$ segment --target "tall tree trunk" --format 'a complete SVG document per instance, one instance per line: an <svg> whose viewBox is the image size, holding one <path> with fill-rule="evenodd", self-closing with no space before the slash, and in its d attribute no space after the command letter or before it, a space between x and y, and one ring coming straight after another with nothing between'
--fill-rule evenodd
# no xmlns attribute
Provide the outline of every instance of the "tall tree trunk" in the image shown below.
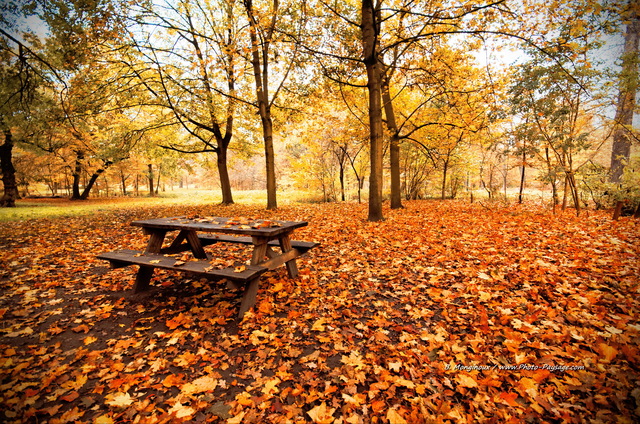
<svg viewBox="0 0 640 424"><path fill-rule="evenodd" d="M81 200L86 200L89 196L90 192L100 175L104 173L109 167L114 162L108 161L105 162L103 167L95 171L88 182L79 198Z"/></svg>
<svg viewBox="0 0 640 424"><path fill-rule="evenodd" d="M448 159L444 161L443 166L443 175L441 189L441 199L445 201L446 195L446 187L448 168L448 164L449 160Z"/></svg>
<svg viewBox="0 0 640 424"><path fill-rule="evenodd" d="M263 40L262 46L258 40L257 27L257 23L254 16L253 5L252 0L244 0L245 7L248 17L250 25L250 35L252 50L252 65L256 87L256 94L258 105L258 109L262 124L265 153L267 196L267 209L277 209L275 167L275 156L273 144L273 124L271 114L268 89L269 74L268 62L269 40ZM262 52L262 62L260 57Z"/></svg>
<svg viewBox="0 0 640 424"><path fill-rule="evenodd" d="M339 175L339 179L341 191L341 200L344 202L346 200L345 191L345 180L344 175L345 177L344 166L344 161L340 163Z"/></svg>
<svg viewBox="0 0 640 424"><path fill-rule="evenodd" d="M611 169L610 182L620 183L625 164L629 160L632 137L631 130L638 88L639 71L638 67L639 57L640 25L640 16L631 1L629 5L631 15L626 29L624 51L622 57L622 68L615 120L616 127L614 132L611 159Z"/></svg>
<svg viewBox="0 0 640 424"><path fill-rule="evenodd" d="M521 169L521 176L520 181L519 192L518 203L521 204L523 203L523 194L525 183L525 173L526 167L525 169L526 157L526 150L525 152L523 148L522 166Z"/></svg>
<svg viewBox="0 0 640 424"><path fill-rule="evenodd" d="M378 31L377 14L372 0L362 0L362 20L361 25L363 53L363 61L365 65L367 74L367 85L369 98L370 152L369 204L368 221L380 221L384 219L382 210L383 164L383 139L382 116L381 84L377 51L379 42L378 37Z"/></svg>
<svg viewBox="0 0 640 424"><path fill-rule="evenodd" d="M153 168L152 164L148 164L148 175L149 195L150 197L154 197L155 194L154 189L154 179Z"/></svg>
<svg viewBox="0 0 640 424"><path fill-rule="evenodd" d="M234 203L232 193L230 179L228 171L227 162L227 158L228 150L227 146L223 143L218 143L217 160L217 164L220 182L221 183L222 203L224 205L229 205Z"/></svg>
<svg viewBox="0 0 640 424"><path fill-rule="evenodd" d="M120 175L122 191L123 196L125 196L127 195L126 186L126 180L127 178L122 170L120 170Z"/></svg>
<svg viewBox="0 0 640 424"><path fill-rule="evenodd" d="M10 129L6 128L3 130L5 139L4 142L0 147L0 165L2 172L2 179L4 187L4 192L0 202L0 207L15 207L15 202L18 197L18 191L16 182L15 169L12 160L12 151L14 146L13 135Z"/></svg>
<svg viewBox="0 0 640 424"><path fill-rule="evenodd" d="M382 97L383 101L387 127L391 135L390 140L390 155L391 197L390 208L395 209L402 208L401 195L400 159L400 139L391 97L390 93L388 76L385 74L382 79Z"/></svg>
<svg viewBox="0 0 640 424"><path fill-rule="evenodd" d="M561 210L564 211L566 210L568 198L567 193L569 186L569 178L568 174L565 174L564 184L563 193L563 198Z"/></svg>
<svg viewBox="0 0 640 424"><path fill-rule="evenodd" d="M80 150L75 151L76 155L75 166L73 172L72 193L71 200L81 200L80 186L80 182L82 173L82 166L84 159L84 151Z"/></svg>
<svg viewBox="0 0 640 424"><path fill-rule="evenodd" d="M578 188L575 179L575 175L573 171L569 171L567 178L569 185L570 191L576 212L576 215L579 215L581 210L579 195Z"/></svg>

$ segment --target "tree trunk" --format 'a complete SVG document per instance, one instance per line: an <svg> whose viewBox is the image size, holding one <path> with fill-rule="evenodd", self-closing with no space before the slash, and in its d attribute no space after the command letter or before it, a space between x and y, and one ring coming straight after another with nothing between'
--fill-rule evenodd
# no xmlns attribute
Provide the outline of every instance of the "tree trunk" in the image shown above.
<svg viewBox="0 0 640 424"><path fill-rule="evenodd" d="M0 147L0 165L2 172L2 179L4 187L4 192L0 202L0 207L15 207L15 202L18 197L18 191L16 182L15 169L12 160L12 151L14 144L12 131L8 128L3 130L5 138L4 143Z"/></svg>
<svg viewBox="0 0 640 424"><path fill-rule="evenodd" d="M234 203L232 193L230 179L228 171L227 162L227 156L228 150L227 146L222 143L218 143L217 160L217 164L220 182L221 186L222 202L220 202L224 205L229 205Z"/></svg>
<svg viewBox="0 0 640 424"><path fill-rule="evenodd" d="M275 155L273 145L273 124L270 109L268 87L269 76L267 59L268 61L269 40L263 40L261 46L259 42L257 31L257 23L254 16L252 0L245 0L244 2L250 25L250 35L252 50L252 65L256 87L256 94L258 105L258 109L262 124L265 153L267 196L267 209L277 209L275 167ZM262 53L262 62L259 54Z"/></svg>
<svg viewBox="0 0 640 424"><path fill-rule="evenodd" d="M520 182L519 191L518 203L521 204L523 203L523 194L525 182L525 168L526 156L526 152L523 151L521 174Z"/></svg>
<svg viewBox="0 0 640 424"><path fill-rule="evenodd" d="M402 208L401 195L400 160L400 144L399 131L397 125L389 88L389 82L386 74L382 79L382 97L383 101L387 127L391 135L390 140L390 155L391 197L390 208L395 209Z"/></svg>
<svg viewBox="0 0 640 424"><path fill-rule="evenodd" d="M104 165L103 167L95 171L93 175L90 178L82 193L79 197L79 200L86 200L89 196L90 192L100 175L104 173L112 163L108 161Z"/></svg>
<svg viewBox="0 0 640 424"><path fill-rule="evenodd" d="M383 140L382 117L381 84L377 51L379 42L378 37L378 28L376 12L372 0L362 0L362 20L361 24L363 53L363 60L367 73L367 84L369 99L370 163L369 194L369 208L368 221L380 221L384 219L382 210L383 158Z"/></svg>
<svg viewBox="0 0 640 424"><path fill-rule="evenodd" d="M82 165L84 158L84 152L80 150L76 150L76 156L75 165L72 177L73 177L72 188L72 193L71 200L81 200L80 186L80 182L82 173Z"/></svg>
<svg viewBox="0 0 640 424"><path fill-rule="evenodd" d="M122 170L120 170L120 175L122 191L123 196L125 196L127 195L126 186L126 180L127 178Z"/></svg>
<svg viewBox="0 0 640 424"><path fill-rule="evenodd" d="M155 195L157 196L159 192L160 183L161 177L161 167L162 166L158 167L157 177L155 187Z"/></svg>
<svg viewBox="0 0 640 424"><path fill-rule="evenodd" d="M446 195L446 187L448 168L448 160L445 160L443 164L443 175L441 189L441 199L445 201Z"/></svg>
<svg viewBox="0 0 640 424"><path fill-rule="evenodd" d="M561 209L563 211L565 211L567 206L567 190L569 186L569 182L568 175L569 174L565 175L563 193L563 197Z"/></svg>
<svg viewBox="0 0 640 424"><path fill-rule="evenodd" d="M339 179L341 191L341 200L344 202L346 199L345 192L344 163L345 162L341 162L340 164L339 175Z"/></svg>
<svg viewBox="0 0 640 424"><path fill-rule="evenodd" d="M154 181L153 168L152 164L148 164L148 176L149 192L149 196L153 198L155 194L154 189Z"/></svg>
<svg viewBox="0 0 640 424"><path fill-rule="evenodd" d="M626 29L624 51L622 57L622 68L615 120L616 128L613 135L613 143L611 157L611 169L610 182L619 183L623 173L625 164L629 161L632 138L632 125L638 87L639 71L638 67L639 57L640 25L640 16L630 3L631 15Z"/></svg>

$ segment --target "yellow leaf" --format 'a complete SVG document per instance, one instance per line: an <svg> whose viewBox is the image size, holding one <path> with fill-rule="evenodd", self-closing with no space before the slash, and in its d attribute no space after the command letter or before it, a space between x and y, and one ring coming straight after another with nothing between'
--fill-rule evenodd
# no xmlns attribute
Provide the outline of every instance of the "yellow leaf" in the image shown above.
<svg viewBox="0 0 640 424"><path fill-rule="evenodd" d="M398 361L399 362L390 362L388 365L390 370L394 371L399 372L402 366L402 362Z"/></svg>
<svg viewBox="0 0 640 424"><path fill-rule="evenodd" d="M128 393L124 393L120 392L119 393L107 395L105 401L107 405L115 407L126 407L131 405L135 401Z"/></svg>
<svg viewBox="0 0 640 424"><path fill-rule="evenodd" d="M227 420L227 424L240 424L242 421L245 415L245 412L240 412L239 414L232 418L230 418Z"/></svg>
<svg viewBox="0 0 640 424"><path fill-rule="evenodd" d="M88 336L90 337L86 337L83 341L84 345L88 345L92 343L93 343L98 340L96 337Z"/></svg>
<svg viewBox="0 0 640 424"><path fill-rule="evenodd" d="M314 331L324 331L325 329L324 324L325 326L326 322L324 318L320 318L314 323L311 330Z"/></svg>
<svg viewBox="0 0 640 424"><path fill-rule="evenodd" d="M362 357L358 351L352 351L349 356L342 355L341 360L342 363L346 365L350 365L356 368L357 369L364 368L366 365Z"/></svg>
<svg viewBox="0 0 640 424"><path fill-rule="evenodd" d="M211 392L215 390L217 386L217 380L210 376L204 376L192 381L194 382L184 384L181 389L181 392L186 395L190 395L207 392Z"/></svg>
<svg viewBox="0 0 640 424"><path fill-rule="evenodd" d="M317 406L308 412L306 413L310 416L314 423L319 424L329 424L333 423L334 419L333 414L336 408L328 408L324 401L321 405Z"/></svg>
<svg viewBox="0 0 640 424"><path fill-rule="evenodd" d="M468 375L463 373L460 373L456 375L456 380L460 386L469 388L473 388L478 387L478 385L475 379Z"/></svg>
<svg viewBox="0 0 640 424"><path fill-rule="evenodd" d="M389 409L386 417L390 424L407 424L407 422L398 412L393 409Z"/></svg>
<svg viewBox="0 0 640 424"><path fill-rule="evenodd" d="M112 418L106 415L102 415L102 416L97 417L95 421L94 420L94 424L114 424L114 422Z"/></svg>
<svg viewBox="0 0 640 424"><path fill-rule="evenodd" d="M175 414L176 419L177 418L187 418L193 415L196 411L195 409L185 405L183 405L179 402L178 402L167 412L170 414Z"/></svg>
<svg viewBox="0 0 640 424"><path fill-rule="evenodd" d="M268 394L277 393L279 392L277 385L281 383L281 380L277 377L275 377L266 382L262 390L263 394L268 395Z"/></svg>

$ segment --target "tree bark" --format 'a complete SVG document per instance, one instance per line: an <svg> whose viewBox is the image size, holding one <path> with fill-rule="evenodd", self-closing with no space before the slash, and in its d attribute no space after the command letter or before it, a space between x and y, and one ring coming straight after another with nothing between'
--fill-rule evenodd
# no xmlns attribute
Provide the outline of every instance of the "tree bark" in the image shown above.
<svg viewBox="0 0 640 424"><path fill-rule="evenodd" d="M445 200L446 196L446 188L447 176L449 164L449 160L448 159L443 162L443 175L441 189L441 200Z"/></svg>
<svg viewBox="0 0 640 424"><path fill-rule="evenodd" d="M84 189L82 193L79 197L79 200L86 200L89 196L91 190L99 177L113 162L106 162L104 166L94 172Z"/></svg>
<svg viewBox="0 0 640 424"><path fill-rule="evenodd" d="M228 150L227 146L223 143L219 143L218 146L219 148L217 154L217 161L219 177L221 185L222 201L221 203L224 205L229 205L234 203L232 195L231 185L227 165L227 156Z"/></svg>
<svg viewBox="0 0 640 424"><path fill-rule="evenodd" d="M258 109L262 124L265 153L267 196L267 209L277 209L275 167L275 156L273 144L273 124L271 114L269 99L268 86L269 76L267 59L269 47L269 41L264 39L261 45L259 42L257 32L257 24L254 16L252 0L245 0L244 2L250 25L250 35L252 50L252 57L251 61L254 74L254 78L256 86L256 94L258 105ZM260 57L262 51L262 62Z"/></svg>
<svg viewBox="0 0 640 424"><path fill-rule="evenodd" d="M387 127L391 135L389 153L390 153L391 197L390 207L393 209L398 209L403 207L401 200L400 156L400 142L399 131L397 125L392 101L390 93L388 75L384 74L382 80L382 97L383 101Z"/></svg>
<svg viewBox="0 0 640 424"><path fill-rule="evenodd" d="M0 202L0 207L15 207L15 202L18 197L18 192L15 173L15 168L13 165L12 156L12 152L14 145L13 135L10 129L7 128L3 130L5 139L4 142L0 147L0 166L2 170L2 179L4 187L4 192Z"/></svg>
<svg viewBox="0 0 640 424"><path fill-rule="evenodd" d="M125 196L127 195L126 186L126 179L129 177L125 177L124 171L120 170L120 175L122 191L123 196Z"/></svg>
<svg viewBox="0 0 640 424"><path fill-rule="evenodd" d="M380 221L384 219L382 208L383 166L383 139L382 116L381 83L377 51L379 42L378 37L378 25L376 21L377 15L374 7L373 0L362 0L362 19L361 23L363 54L363 61L365 65L367 74L367 84L369 99L370 163L369 194L369 206L368 221Z"/></svg>
<svg viewBox="0 0 640 424"><path fill-rule="evenodd" d="M153 168L152 164L148 164L148 178L149 190L149 194L150 198L155 196L154 187L154 179Z"/></svg>
<svg viewBox="0 0 640 424"><path fill-rule="evenodd" d="M74 152L76 153L75 166L73 172L72 193L71 200L81 200L80 186L80 182L82 173L82 166L84 159L84 153L81 149Z"/></svg>
<svg viewBox="0 0 640 424"><path fill-rule="evenodd" d="M620 183L624 168L630 157L632 137L631 130L638 88L639 68L638 70L640 31L640 16L630 3L631 14L632 15L626 29L624 51L622 57L622 69L615 121L616 128L613 135L613 141L611 157L611 170L610 181L614 183Z"/></svg>
<svg viewBox="0 0 640 424"><path fill-rule="evenodd" d="M523 194L525 183L525 171L526 155L526 151L523 149L522 165L521 172L519 191L518 203L521 204L523 203Z"/></svg>

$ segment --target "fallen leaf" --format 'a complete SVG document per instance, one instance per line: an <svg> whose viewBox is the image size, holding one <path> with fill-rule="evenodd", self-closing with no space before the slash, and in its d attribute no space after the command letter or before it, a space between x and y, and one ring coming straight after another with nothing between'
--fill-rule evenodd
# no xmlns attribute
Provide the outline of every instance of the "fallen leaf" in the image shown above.
<svg viewBox="0 0 640 424"><path fill-rule="evenodd" d="M110 406L122 408L129 406L134 403L134 398L131 397L128 392L122 393L124 392L119 392L114 394L110 394L105 397L105 403Z"/></svg>
<svg viewBox="0 0 640 424"><path fill-rule="evenodd" d="M407 424L407 422L395 409L391 408L390 408L387 413L386 417L390 424Z"/></svg>
<svg viewBox="0 0 640 424"><path fill-rule="evenodd" d="M317 406L309 411L307 413L314 423L319 424L332 424L335 419L333 415L336 409L327 407L326 403L324 401L322 404Z"/></svg>

